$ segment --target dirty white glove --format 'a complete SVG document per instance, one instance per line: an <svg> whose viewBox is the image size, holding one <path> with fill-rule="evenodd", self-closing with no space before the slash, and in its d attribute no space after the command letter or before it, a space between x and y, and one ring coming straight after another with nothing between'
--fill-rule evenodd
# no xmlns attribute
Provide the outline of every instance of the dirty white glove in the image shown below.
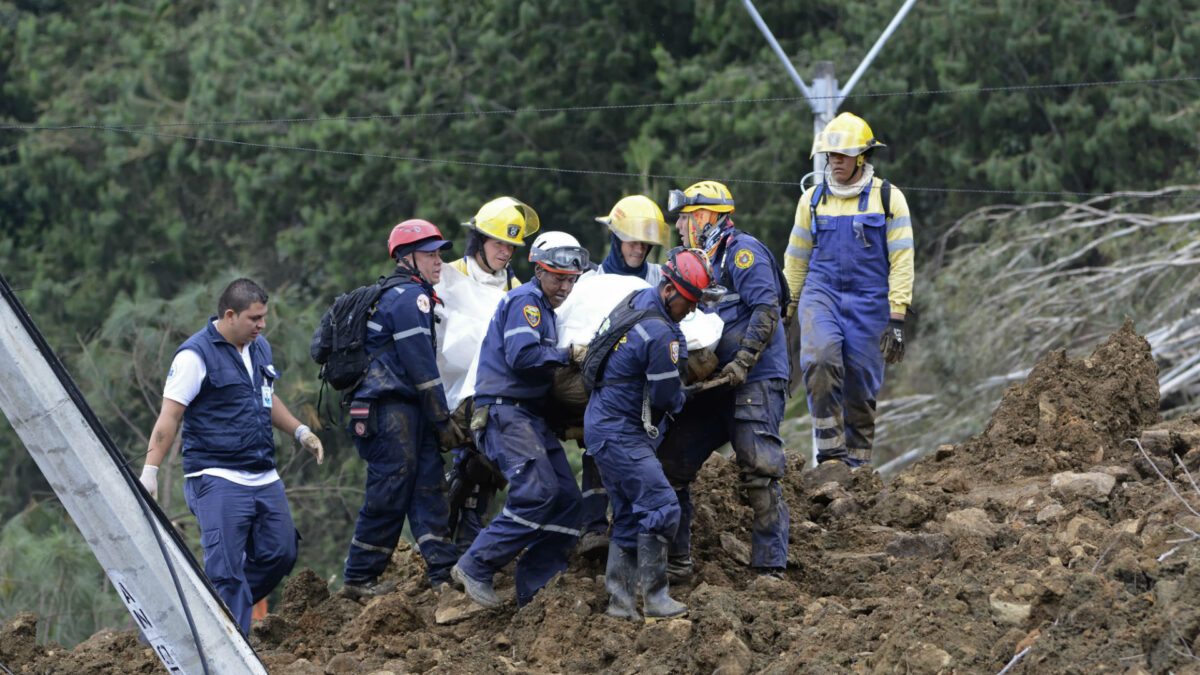
<svg viewBox="0 0 1200 675"><path fill-rule="evenodd" d="M295 438L298 445L314 455L319 465L323 463L323 446L321 441L317 435L306 425L301 424L295 432Z"/></svg>
<svg viewBox="0 0 1200 675"><path fill-rule="evenodd" d="M139 478L139 480L143 486L149 493L153 499L157 500L158 488L158 478L159 466L145 465Z"/></svg>
<svg viewBox="0 0 1200 675"><path fill-rule="evenodd" d="M581 365L587 353L588 346L583 344L572 344L569 346L570 362L577 365Z"/></svg>

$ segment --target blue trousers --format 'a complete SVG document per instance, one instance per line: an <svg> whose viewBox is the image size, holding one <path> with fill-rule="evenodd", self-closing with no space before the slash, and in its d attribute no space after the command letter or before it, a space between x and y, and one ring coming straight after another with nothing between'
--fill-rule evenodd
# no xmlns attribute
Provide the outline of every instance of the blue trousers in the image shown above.
<svg viewBox="0 0 1200 675"><path fill-rule="evenodd" d="M356 450L368 464L364 504L359 513L344 570L345 582L360 582L374 579L383 573L401 536L406 518L427 567L428 577L434 586L449 580L449 572L457 556L448 528L449 511L441 457L437 445L432 424L425 419L417 405L399 401L390 401L379 406L376 413L378 432L368 439L355 438Z"/></svg>
<svg viewBox="0 0 1200 675"><path fill-rule="evenodd" d="M742 485L750 499L755 515L752 525L751 565L755 567L786 567L789 532L789 513L778 482L783 476L786 462L779 430L785 404L787 382L781 378L744 384L732 393L727 390L702 393L691 400L676 418L658 450L665 475L676 492L680 510L680 524L671 543L670 554L674 556L690 555L690 527L694 510L691 502L690 485L709 456L726 442L731 443L741 475Z"/></svg>
<svg viewBox="0 0 1200 675"><path fill-rule="evenodd" d="M297 534L286 498L282 480L256 487L245 486L217 477L202 475L185 480L185 498L200 527L205 573L237 621L244 635L249 635L253 605L267 596L292 569L297 558Z"/></svg>
<svg viewBox="0 0 1200 675"><path fill-rule="evenodd" d="M609 499L607 492L607 484L603 480L594 456L589 452L583 456L581 477L583 506L583 532L607 532L609 523L608 519Z"/></svg>
<svg viewBox="0 0 1200 675"><path fill-rule="evenodd" d="M877 395L882 386L885 366L879 347L879 339L886 327L890 315L886 287L876 291L838 292L816 282L805 285L798 309L801 332L800 362L809 406L813 420L818 462L835 459L855 464L870 460L874 438Z"/></svg>
<svg viewBox="0 0 1200 675"><path fill-rule="evenodd" d="M554 576L566 569L568 559L580 536L581 494L561 445L543 419L526 408L494 403L489 409L487 426L483 434L483 451L496 465L510 483L503 511L486 526L459 561L460 568L471 578L490 581L498 570L516 558L515 581L518 605L525 605Z"/></svg>
<svg viewBox="0 0 1200 675"><path fill-rule="evenodd" d="M677 496L663 472L663 468L655 454L655 448L649 438L642 434L638 437L593 438L585 431L588 456L593 458L612 502L613 514L613 528L610 540L625 548L636 548L639 533L658 534L670 541L675 535L680 522L680 510Z"/></svg>

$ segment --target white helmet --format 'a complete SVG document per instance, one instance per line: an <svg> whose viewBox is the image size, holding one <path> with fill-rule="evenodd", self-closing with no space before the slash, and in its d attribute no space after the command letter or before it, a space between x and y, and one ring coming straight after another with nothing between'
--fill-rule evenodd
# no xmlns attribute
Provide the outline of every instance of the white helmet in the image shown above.
<svg viewBox="0 0 1200 675"><path fill-rule="evenodd" d="M575 237L567 233L559 231L548 231L539 235L531 245L529 260L534 263L551 272L563 274L580 274L590 267L590 256L588 251L582 247Z"/></svg>

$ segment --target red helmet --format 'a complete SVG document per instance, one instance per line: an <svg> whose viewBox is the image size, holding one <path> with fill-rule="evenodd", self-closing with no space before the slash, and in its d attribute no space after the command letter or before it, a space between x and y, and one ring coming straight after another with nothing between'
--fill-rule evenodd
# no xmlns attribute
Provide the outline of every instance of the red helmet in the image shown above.
<svg viewBox="0 0 1200 675"><path fill-rule="evenodd" d="M725 289L715 284L712 268L706 256L700 250L677 247L668 251L668 260L662 267L663 276L673 284L680 294L689 301L708 304L719 302L725 293Z"/></svg>
<svg viewBox="0 0 1200 675"><path fill-rule="evenodd" d="M388 246L389 256L395 258L397 248L408 246L415 246L412 250L433 251L452 245L452 242L445 240L438 227L428 221L421 219L408 219L396 225L392 230L388 239ZM405 255L411 251L404 251Z"/></svg>

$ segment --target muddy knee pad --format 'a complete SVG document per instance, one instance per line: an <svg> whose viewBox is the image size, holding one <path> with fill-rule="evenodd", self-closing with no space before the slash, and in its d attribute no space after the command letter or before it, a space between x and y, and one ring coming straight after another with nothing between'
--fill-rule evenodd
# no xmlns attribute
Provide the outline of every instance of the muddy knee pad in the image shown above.
<svg viewBox="0 0 1200 675"><path fill-rule="evenodd" d="M745 492L749 504L753 510L756 521L770 519L774 514L781 499L781 487L775 478L767 476L742 476L742 487Z"/></svg>

